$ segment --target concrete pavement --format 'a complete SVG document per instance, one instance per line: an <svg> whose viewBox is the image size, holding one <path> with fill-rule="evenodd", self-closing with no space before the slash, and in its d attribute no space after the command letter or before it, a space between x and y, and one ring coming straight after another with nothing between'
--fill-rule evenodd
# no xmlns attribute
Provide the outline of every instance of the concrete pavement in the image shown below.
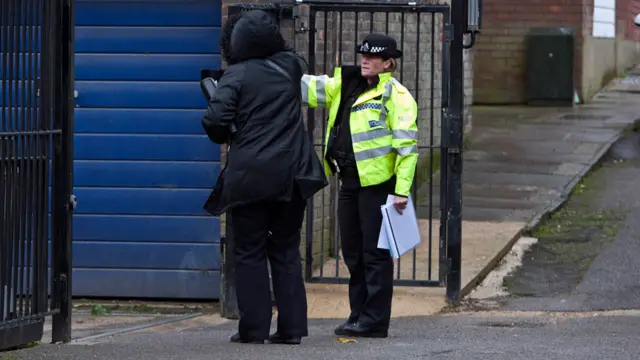
<svg viewBox="0 0 640 360"><path fill-rule="evenodd" d="M387 339L359 339L355 342L338 342L330 332L338 322L334 320L313 320L310 325L310 336L299 346L259 345L241 345L228 343L228 337L235 331L234 324L186 327L179 332L139 332L86 344L60 345L43 345L5 355L0 353L0 359L23 360L117 360L262 360L301 359L313 360L336 359L395 359L402 360L421 359L466 360L507 359L530 360L599 360L603 359L636 360L640 350L640 316L635 312L579 314L509 313L454 314L426 317L401 318L393 322L391 336Z"/></svg>

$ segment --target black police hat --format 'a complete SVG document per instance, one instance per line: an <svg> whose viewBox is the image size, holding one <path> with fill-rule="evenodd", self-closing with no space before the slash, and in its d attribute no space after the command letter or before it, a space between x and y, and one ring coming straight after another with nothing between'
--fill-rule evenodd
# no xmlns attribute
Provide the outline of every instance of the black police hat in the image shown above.
<svg viewBox="0 0 640 360"><path fill-rule="evenodd" d="M379 33L372 33L367 36L361 44L357 46L356 51L357 53L364 54L375 55L387 58L399 58L403 56L402 51L398 49L396 40L387 35Z"/></svg>

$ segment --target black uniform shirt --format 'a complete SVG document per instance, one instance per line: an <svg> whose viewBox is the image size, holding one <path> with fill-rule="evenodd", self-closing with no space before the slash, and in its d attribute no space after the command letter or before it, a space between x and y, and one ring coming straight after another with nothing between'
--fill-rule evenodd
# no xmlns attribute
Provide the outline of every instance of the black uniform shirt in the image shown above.
<svg viewBox="0 0 640 360"><path fill-rule="evenodd" d="M338 110L335 127L336 129L336 143L332 150L346 155L350 158L355 159L353 155L354 151L351 137L350 120L352 106L357 101L358 97L367 91L376 87L379 82L379 77L376 77L374 82L370 84L364 77L358 76L355 80L343 85L344 87L341 96L341 102ZM338 160L343 181L343 187L360 187L359 177L355 162L346 166ZM340 156L332 156L337 159Z"/></svg>

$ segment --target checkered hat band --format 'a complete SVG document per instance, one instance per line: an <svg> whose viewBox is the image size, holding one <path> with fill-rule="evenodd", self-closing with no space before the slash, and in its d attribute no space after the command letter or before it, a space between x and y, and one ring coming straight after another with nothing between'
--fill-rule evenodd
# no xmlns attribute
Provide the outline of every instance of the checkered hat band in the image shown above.
<svg viewBox="0 0 640 360"><path fill-rule="evenodd" d="M386 47L375 46L369 47L368 44L364 44L360 46L360 51L364 52L373 53L380 53L386 50L388 48Z"/></svg>

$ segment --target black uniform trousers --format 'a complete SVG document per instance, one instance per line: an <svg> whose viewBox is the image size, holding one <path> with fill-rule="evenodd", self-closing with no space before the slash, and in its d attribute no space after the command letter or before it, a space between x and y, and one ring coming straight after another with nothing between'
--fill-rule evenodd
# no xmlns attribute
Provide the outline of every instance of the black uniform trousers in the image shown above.
<svg viewBox="0 0 640 360"><path fill-rule="evenodd" d="M294 191L294 197L291 202L260 202L231 208L232 224L234 233L238 308L240 312L239 333L242 340L268 340L272 316L272 303L267 258L270 263L274 295L278 310L277 330L283 338L308 336L307 315L307 303L299 249L301 241L300 231L307 203Z"/></svg>
<svg viewBox="0 0 640 360"><path fill-rule="evenodd" d="M359 180L344 178L339 194L338 213L342 243L342 249L344 260L350 272L349 289L349 296L351 311L349 322L358 321L361 325L374 331L387 331L390 323L393 288L393 274L394 264L389 251L377 247L382 221L380 206L386 203L388 195L393 194L395 189L395 177L390 180L379 185L364 187L359 187Z"/></svg>

